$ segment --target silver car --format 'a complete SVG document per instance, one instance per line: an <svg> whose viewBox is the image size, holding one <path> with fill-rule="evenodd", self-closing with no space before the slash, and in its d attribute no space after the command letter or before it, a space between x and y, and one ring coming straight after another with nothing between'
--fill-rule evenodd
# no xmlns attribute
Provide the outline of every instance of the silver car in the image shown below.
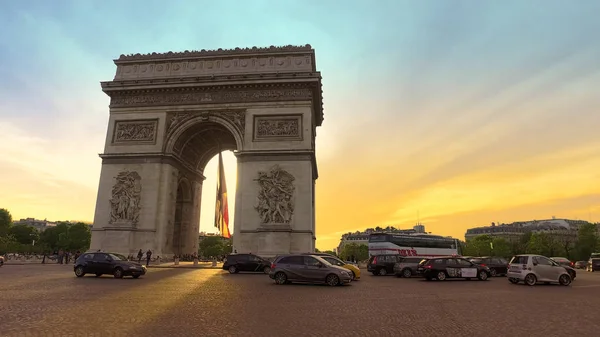
<svg viewBox="0 0 600 337"><path fill-rule="evenodd" d="M558 283L567 286L571 284L571 278L567 270L556 262L544 256L528 254L514 256L509 263L509 269L507 275L508 280L512 283L515 284L522 282L530 286L536 285L538 282L551 283Z"/></svg>
<svg viewBox="0 0 600 337"><path fill-rule="evenodd" d="M278 256L274 261L271 266L269 277L274 280L278 285L295 282L304 283L324 283L331 286L335 286L350 283L352 280L352 272L342 267L336 266L317 256L311 255L293 254L295 255L288 255Z"/></svg>

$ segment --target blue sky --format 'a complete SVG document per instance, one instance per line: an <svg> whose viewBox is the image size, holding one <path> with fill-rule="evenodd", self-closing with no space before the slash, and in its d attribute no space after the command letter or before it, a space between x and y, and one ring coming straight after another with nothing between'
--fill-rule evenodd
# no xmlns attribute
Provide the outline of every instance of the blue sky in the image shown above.
<svg viewBox="0 0 600 337"><path fill-rule="evenodd" d="M108 100L98 82L113 79L115 67L111 61L121 54L311 43L315 49L324 87L325 121L317 136L320 177L317 196L319 244L331 246L341 232L388 223L411 226L418 208L434 230L456 236L465 228L482 222L509 221L514 217L583 217L597 208L600 178L588 168L597 168L600 83L599 1L459 1L63 1L5 1L0 6L0 136L1 207L11 208L17 217L92 219L100 166L108 116ZM358 215L341 211L350 205L365 209ZM338 194L351 183L350 197ZM481 192L491 199L482 204ZM494 185L503 178L511 184ZM235 180L235 172L230 170L227 176ZM518 210L529 204L531 212ZM572 205L563 210L554 204Z"/></svg>

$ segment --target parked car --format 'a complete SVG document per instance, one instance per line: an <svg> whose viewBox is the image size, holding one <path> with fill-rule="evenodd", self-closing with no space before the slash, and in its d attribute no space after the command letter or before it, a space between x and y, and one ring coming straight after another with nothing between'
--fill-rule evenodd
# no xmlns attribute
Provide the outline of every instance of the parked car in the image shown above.
<svg viewBox="0 0 600 337"><path fill-rule="evenodd" d="M295 282L304 283L324 283L331 286L341 285L350 283L352 280L351 272L344 268L333 265L320 257L311 255L295 254L293 255L286 255L278 256L271 265L269 276L272 279L279 285Z"/></svg>
<svg viewBox="0 0 600 337"><path fill-rule="evenodd" d="M239 254L235 253L233 254L229 254L225 259L223 264L222 269L229 271L229 273L233 274L241 272L261 272L267 274L271 271L270 270L271 262L266 259L256 255L252 254Z"/></svg>
<svg viewBox="0 0 600 337"><path fill-rule="evenodd" d="M512 258L509 264L509 270L507 276L509 281L514 284L522 282L530 286L535 286L538 282L551 283L558 283L565 286L570 285L572 280L566 268L549 258L539 255L525 254L527 255L517 255Z"/></svg>
<svg viewBox="0 0 600 337"><path fill-rule="evenodd" d="M594 272L600 270L600 258L592 258L588 261L587 265L586 270L590 272Z"/></svg>
<svg viewBox="0 0 600 337"><path fill-rule="evenodd" d="M89 252L81 255L74 263L74 272L77 277L82 277L86 274L93 274L97 277L107 274L112 275L116 278L122 278L125 276L131 276L136 279L143 275L145 275L147 271L146 266L133 261L128 261L126 257L122 255L114 253L98 252Z"/></svg>
<svg viewBox="0 0 600 337"><path fill-rule="evenodd" d="M4 262L4 256L0 256L0 267L3 266Z"/></svg>
<svg viewBox="0 0 600 337"><path fill-rule="evenodd" d="M574 268L577 269L586 269L587 265L587 261L578 261L574 263L576 264L575 265Z"/></svg>
<svg viewBox="0 0 600 337"><path fill-rule="evenodd" d="M499 276L506 276L508 269L508 262L506 259L499 257L491 257L488 256L484 257L474 257L467 259L476 264L483 266L487 266L490 270L491 275L492 277Z"/></svg>
<svg viewBox="0 0 600 337"><path fill-rule="evenodd" d="M394 266L394 274L398 277L410 278L411 277L418 274L419 263L425 259L418 257L400 257L398 261Z"/></svg>
<svg viewBox="0 0 600 337"><path fill-rule="evenodd" d="M394 265L399 262L402 256L398 254L385 254L381 255L371 256L367 265L367 270L374 275L384 276L390 274L394 274Z"/></svg>
<svg viewBox="0 0 600 337"><path fill-rule="evenodd" d="M314 254L305 254L307 255L311 255L318 256L325 260L333 265L339 266L344 268L348 270L352 273L353 280L359 280L361 275L360 269L359 269L357 265L342 261L342 260L332 255L324 253L316 253Z"/></svg>
<svg viewBox="0 0 600 337"><path fill-rule="evenodd" d="M461 278L469 280L473 278L476 278L483 281L487 280L491 275L490 268L476 264L461 257L451 256L446 257L437 257L422 261L418 267L418 271L429 281L433 279L444 281L450 278Z"/></svg>

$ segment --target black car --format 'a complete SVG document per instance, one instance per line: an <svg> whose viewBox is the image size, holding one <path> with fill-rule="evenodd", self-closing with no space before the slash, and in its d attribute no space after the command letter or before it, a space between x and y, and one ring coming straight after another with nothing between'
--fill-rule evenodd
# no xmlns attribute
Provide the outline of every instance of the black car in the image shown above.
<svg viewBox="0 0 600 337"><path fill-rule="evenodd" d="M506 259L499 257L491 257L488 256L484 257L472 257L467 259L474 263L489 268L492 277L499 276L506 276L508 269L508 262Z"/></svg>
<svg viewBox="0 0 600 337"><path fill-rule="evenodd" d="M419 274L422 274L428 282L433 279L443 281L449 278L463 278L468 280L474 278L484 281L488 279L491 275L490 269L488 267L479 265L460 257L449 256L447 257L437 257L422 261L419 265L418 270Z"/></svg>
<svg viewBox="0 0 600 337"><path fill-rule="evenodd" d="M231 254L227 256L223 264L223 270L228 270L232 274L242 272L261 272L269 275L270 270L271 262L268 260L256 255L252 254L235 254Z"/></svg>
<svg viewBox="0 0 600 337"><path fill-rule="evenodd" d="M74 272L77 277L82 277L86 274L94 274L99 277L105 274L112 275L116 278L122 278L125 276L131 276L136 279L143 275L145 275L147 270L146 267L136 262L128 261L126 257L122 255L114 253L98 252L94 252L90 253L84 253L74 262Z"/></svg>
<svg viewBox="0 0 600 337"><path fill-rule="evenodd" d="M381 255L371 256L367 265L367 270L374 275L378 275L382 276L394 274L394 265L401 260L402 256L398 254L385 254Z"/></svg>

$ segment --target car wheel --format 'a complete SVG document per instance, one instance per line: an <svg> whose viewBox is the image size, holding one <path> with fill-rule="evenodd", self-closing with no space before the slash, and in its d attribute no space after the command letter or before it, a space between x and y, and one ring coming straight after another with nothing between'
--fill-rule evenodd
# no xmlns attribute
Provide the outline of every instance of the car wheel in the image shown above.
<svg viewBox="0 0 600 337"><path fill-rule="evenodd" d="M287 277L284 272L279 272L274 276L276 284L281 285L286 284L287 282Z"/></svg>
<svg viewBox="0 0 600 337"><path fill-rule="evenodd" d="M265 266L263 269L263 273L265 274L269 274L271 269L270 268L269 266Z"/></svg>
<svg viewBox="0 0 600 337"><path fill-rule="evenodd" d="M495 269L490 269L490 273L492 277L496 277L497 275L497 273Z"/></svg>
<svg viewBox="0 0 600 337"><path fill-rule="evenodd" d="M141 276L139 275L134 275L132 277L135 279L137 279Z"/></svg>
<svg viewBox="0 0 600 337"><path fill-rule="evenodd" d="M380 270L379 268L378 275L383 276L387 275L387 270L385 268L381 268Z"/></svg>
<svg viewBox="0 0 600 337"><path fill-rule="evenodd" d="M411 278L412 276L412 271L409 269L407 268L402 271L402 276L405 278Z"/></svg>
<svg viewBox="0 0 600 337"><path fill-rule="evenodd" d="M537 279L535 275L534 274L530 274L526 275L526 276L524 280L526 285L533 286L537 283Z"/></svg>
<svg viewBox="0 0 600 337"><path fill-rule="evenodd" d="M237 269L235 265L234 267L233 265L229 267L228 270L230 274L232 274L237 273Z"/></svg>
<svg viewBox="0 0 600 337"><path fill-rule="evenodd" d="M565 286L567 286L571 284L571 277L565 274L564 274L559 277L559 284Z"/></svg>
<svg viewBox="0 0 600 337"><path fill-rule="evenodd" d="M441 271L436 275L436 279L440 281L445 281L447 277L445 272L443 271Z"/></svg>
<svg viewBox="0 0 600 337"><path fill-rule="evenodd" d="M482 281L486 281L488 278L488 273L486 271L482 270L483 271L480 271L478 275L478 279Z"/></svg>
<svg viewBox="0 0 600 337"><path fill-rule="evenodd" d="M509 278L509 282L511 282L513 284L518 284L519 282L519 280L515 278Z"/></svg>
<svg viewBox="0 0 600 337"><path fill-rule="evenodd" d="M102 273L96 273L95 276L97 277L101 277L102 275Z"/></svg>
<svg viewBox="0 0 600 337"><path fill-rule="evenodd" d="M113 273L114 278L121 279L119 278L123 278L123 270L120 268L115 268L114 272Z"/></svg>
<svg viewBox="0 0 600 337"><path fill-rule="evenodd" d="M83 267L80 266L75 269L75 275L78 277L83 277L85 274Z"/></svg>
<svg viewBox="0 0 600 337"><path fill-rule="evenodd" d="M326 278L326 283L330 286L336 286L340 284L340 280L338 276L334 274L329 274Z"/></svg>

